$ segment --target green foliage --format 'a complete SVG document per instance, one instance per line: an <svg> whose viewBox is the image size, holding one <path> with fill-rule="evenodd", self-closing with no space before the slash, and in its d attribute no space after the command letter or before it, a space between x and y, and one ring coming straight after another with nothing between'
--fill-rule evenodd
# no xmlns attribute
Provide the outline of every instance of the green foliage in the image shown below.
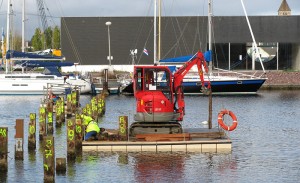
<svg viewBox="0 0 300 183"><path fill-rule="evenodd" d="M58 26L55 26L54 30L53 31L53 48L56 49L60 49L61 45L60 44L60 30Z"/></svg>
<svg viewBox="0 0 300 183"><path fill-rule="evenodd" d="M35 51L40 50L42 50L43 46L43 39L45 38L43 38L41 30L38 28L36 28L35 33L32 38L31 40L32 46Z"/></svg>
<svg viewBox="0 0 300 183"><path fill-rule="evenodd" d="M52 27L48 27L44 32L44 36L45 40L46 48L52 48L52 38L53 32L51 28Z"/></svg>
<svg viewBox="0 0 300 183"><path fill-rule="evenodd" d="M31 40L31 43L34 51L45 49L49 49L50 48L55 49L59 49L60 47L60 30L58 26L55 26L53 30L51 27L48 27L43 34L39 28L36 29L34 34Z"/></svg>
<svg viewBox="0 0 300 183"><path fill-rule="evenodd" d="M22 47L22 37L19 35L14 35L12 42L12 46L14 47L12 47L14 50L21 51Z"/></svg>

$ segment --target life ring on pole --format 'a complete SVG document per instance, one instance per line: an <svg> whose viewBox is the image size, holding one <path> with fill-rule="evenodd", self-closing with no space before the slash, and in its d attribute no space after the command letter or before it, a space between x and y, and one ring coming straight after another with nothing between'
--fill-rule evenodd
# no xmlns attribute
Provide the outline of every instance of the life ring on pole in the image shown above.
<svg viewBox="0 0 300 183"><path fill-rule="evenodd" d="M237 119L235 115L232 111L226 110L222 110L218 115L218 122L221 127L225 130L229 131L233 131L237 126L238 122L237 123ZM228 126L224 123L223 119L224 115L225 115L227 114L232 118L233 122L234 123L230 126Z"/></svg>

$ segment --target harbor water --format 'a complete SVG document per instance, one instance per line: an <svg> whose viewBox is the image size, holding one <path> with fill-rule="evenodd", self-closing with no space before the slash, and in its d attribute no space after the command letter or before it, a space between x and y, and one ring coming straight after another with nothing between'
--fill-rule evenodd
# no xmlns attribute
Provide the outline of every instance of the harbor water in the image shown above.
<svg viewBox="0 0 300 183"><path fill-rule="evenodd" d="M262 90L257 95L237 96L213 96L213 127L217 127L217 116L219 111L225 108L234 112L238 119L238 128L228 134L232 141L232 151L228 153L144 153L121 153L84 152L73 162L67 162L67 170L65 174L56 174L55 182L223 182L248 182L252 183L263 182L300 182L300 90L289 91L285 90L279 91L266 91ZM0 182L43 182L43 159L41 147L37 137L37 150L30 154L27 149L28 126L30 113L38 113L38 109L42 96L0 96L0 127L8 127L9 144L8 173L0 172ZM106 115L98 122L101 127L112 129L118 129L118 116L125 115L129 116L129 121L132 122L135 109L135 100L133 96L111 95L106 100ZM204 96L185 96L186 114L182 124L184 128L207 127L203 122L208 120L208 98ZM15 119L25 119L24 161L14 159L15 129ZM66 128L64 124L63 126L54 130L56 157L66 158ZM90 101L91 95L82 95L80 101L82 106Z"/></svg>

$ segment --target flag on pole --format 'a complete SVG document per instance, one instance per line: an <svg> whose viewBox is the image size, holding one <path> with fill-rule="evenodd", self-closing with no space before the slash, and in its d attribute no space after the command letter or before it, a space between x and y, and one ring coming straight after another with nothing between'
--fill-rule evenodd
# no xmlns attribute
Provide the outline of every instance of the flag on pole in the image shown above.
<svg viewBox="0 0 300 183"><path fill-rule="evenodd" d="M149 55L147 50L148 49L144 48L143 53L148 56Z"/></svg>

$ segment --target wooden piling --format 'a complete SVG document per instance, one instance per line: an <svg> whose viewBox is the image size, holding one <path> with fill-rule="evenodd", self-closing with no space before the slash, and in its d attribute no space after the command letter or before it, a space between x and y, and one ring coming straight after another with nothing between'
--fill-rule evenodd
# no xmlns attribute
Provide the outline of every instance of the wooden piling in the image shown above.
<svg viewBox="0 0 300 183"><path fill-rule="evenodd" d="M72 96L73 95L69 94L67 96L67 108L66 112L67 118L72 116Z"/></svg>
<svg viewBox="0 0 300 183"><path fill-rule="evenodd" d="M23 149L24 141L24 119L16 119L16 127L15 125L16 132L15 137L16 141L15 148L15 159L19 160L23 160L23 153L24 147Z"/></svg>
<svg viewBox="0 0 300 183"><path fill-rule="evenodd" d="M102 117L105 113L105 96L100 94L100 95L97 96L98 111L98 117Z"/></svg>
<svg viewBox="0 0 300 183"><path fill-rule="evenodd" d="M76 151L80 151L82 150L82 146L83 134L82 122L79 115L77 115L76 116L76 126L75 130L76 128L75 139L75 146L76 150L75 148ZM79 117L78 119L77 116Z"/></svg>
<svg viewBox="0 0 300 183"><path fill-rule="evenodd" d="M71 119L67 119L67 158L70 160L74 160L76 158L75 143L75 118L69 118Z"/></svg>
<svg viewBox="0 0 300 183"><path fill-rule="evenodd" d="M92 117L92 108L91 104L87 104L86 107L87 111L86 109L87 113L87 117L88 116Z"/></svg>
<svg viewBox="0 0 300 183"><path fill-rule="evenodd" d="M7 159L8 155L8 128L6 127L0 127L0 171L3 172L7 172L8 170L8 163Z"/></svg>
<svg viewBox="0 0 300 183"><path fill-rule="evenodd" d="M110 95L109 94L108 89L108 69L104 69L104 73L105 79L103 83L103 89L101 93L106 96Z"/></svg>
<svg viewBox="0 0 300 183"><path fill-rule="evenodd" d="M87 115L87 110L86 106L82 108L82 113L83 115Z"/></svg>
<svg viewBox="0 0 300 183"><path fill-rule="evenodd" d="M66 113L65 106L65 101L63 97L60 97L61 103L60 101L60 106L62 114L61 115L61 121L64 122L65 122L65 117Z"/></svg>
<svg viewBox="0 0 300 183"><path fill-rule="evenodd" d="M77 94L76 91L73 91L71 94L71 101L72 105L71 103L71 109L72 113L75 113L77 108L77 104L79 103L77 100L77 96L76 98Z"/></svg>
<svg viewBox="0 0 300 183"><path fill-rule="evenodd" d="M48 121L47 126L47 134L53 134L53 105L52 101L49 101L47 104L47 123Z"/></svg>
<svg viewBox="0 0 300 183"><path fill-rule="evenodd" d="M92 118L96 121L98 121L98 114L97 105L97 101L96 97L93 97L91 100L91 106L92 114Z"/></svg>
<svg viewBox="0 0 300 183"><path fill-rule="evenodd" d="M46 108L42 105L44 104L42 104L39 109L39 139L41 142L46 135Z"/></svg>
<svg viewBox="0 0 300 183"><path fill-rule="evenodd" d="M62 121L63 123L62 119L63 109L61 107L61 102L62 102L60 98L56 101L56 121L55 126L57 127L61 127Z"/></svg>
<svg viewBox="0 0 300 183"><path fill-rule="evenodd" d="M119 133L120 139L126 141L124 140L128 140L128 116L119 116Z"/></svg>
<svg viewBox="0 0 300 183"><path fill-rule="evenodd" d="M102 105L101 103L102 107L102 115L104 115L106 111L106 107L105 100L106 96L105 95L101 95L101 101Z"/></svg>
<svg viewBox="0 0 300 183"><path fill-rule="evenodd" d="M101 100L102 100L101 96L99 95L95 98L97 98L97 108L98 112L97 110L98 118L102 117L103 113L103 108L102 104L103 104Z"/></svg>
<svg viewBox="0 0 300 183"><path fill-rule="evenodd" d="M52 136L47 136L46 138L45 136L44 147L43 159L44 163L44 182L54 182L55 178L55 172L54 168L55 160L55 152L54 137Z"/></svg>
<svg viewBox="0 0 300 183"><path fill-rule="evenodd" d="M76 88L75 93L76 91L76 108L80 107L80 88Z"/></svg>
<svg viewBox="0 0 300 183"><path fill-rule="evenodd" d="M56 158L56 173L60 174L64 174L66 171L66 158Z"/></svg>
<svg viewBox="0 0 300 183"><path fill-rule="evenodd" d="M29 131L28 140L28 149L31 150L35 150L36 148L36 113L30 113L30 119L28 133Z"/></svg>

